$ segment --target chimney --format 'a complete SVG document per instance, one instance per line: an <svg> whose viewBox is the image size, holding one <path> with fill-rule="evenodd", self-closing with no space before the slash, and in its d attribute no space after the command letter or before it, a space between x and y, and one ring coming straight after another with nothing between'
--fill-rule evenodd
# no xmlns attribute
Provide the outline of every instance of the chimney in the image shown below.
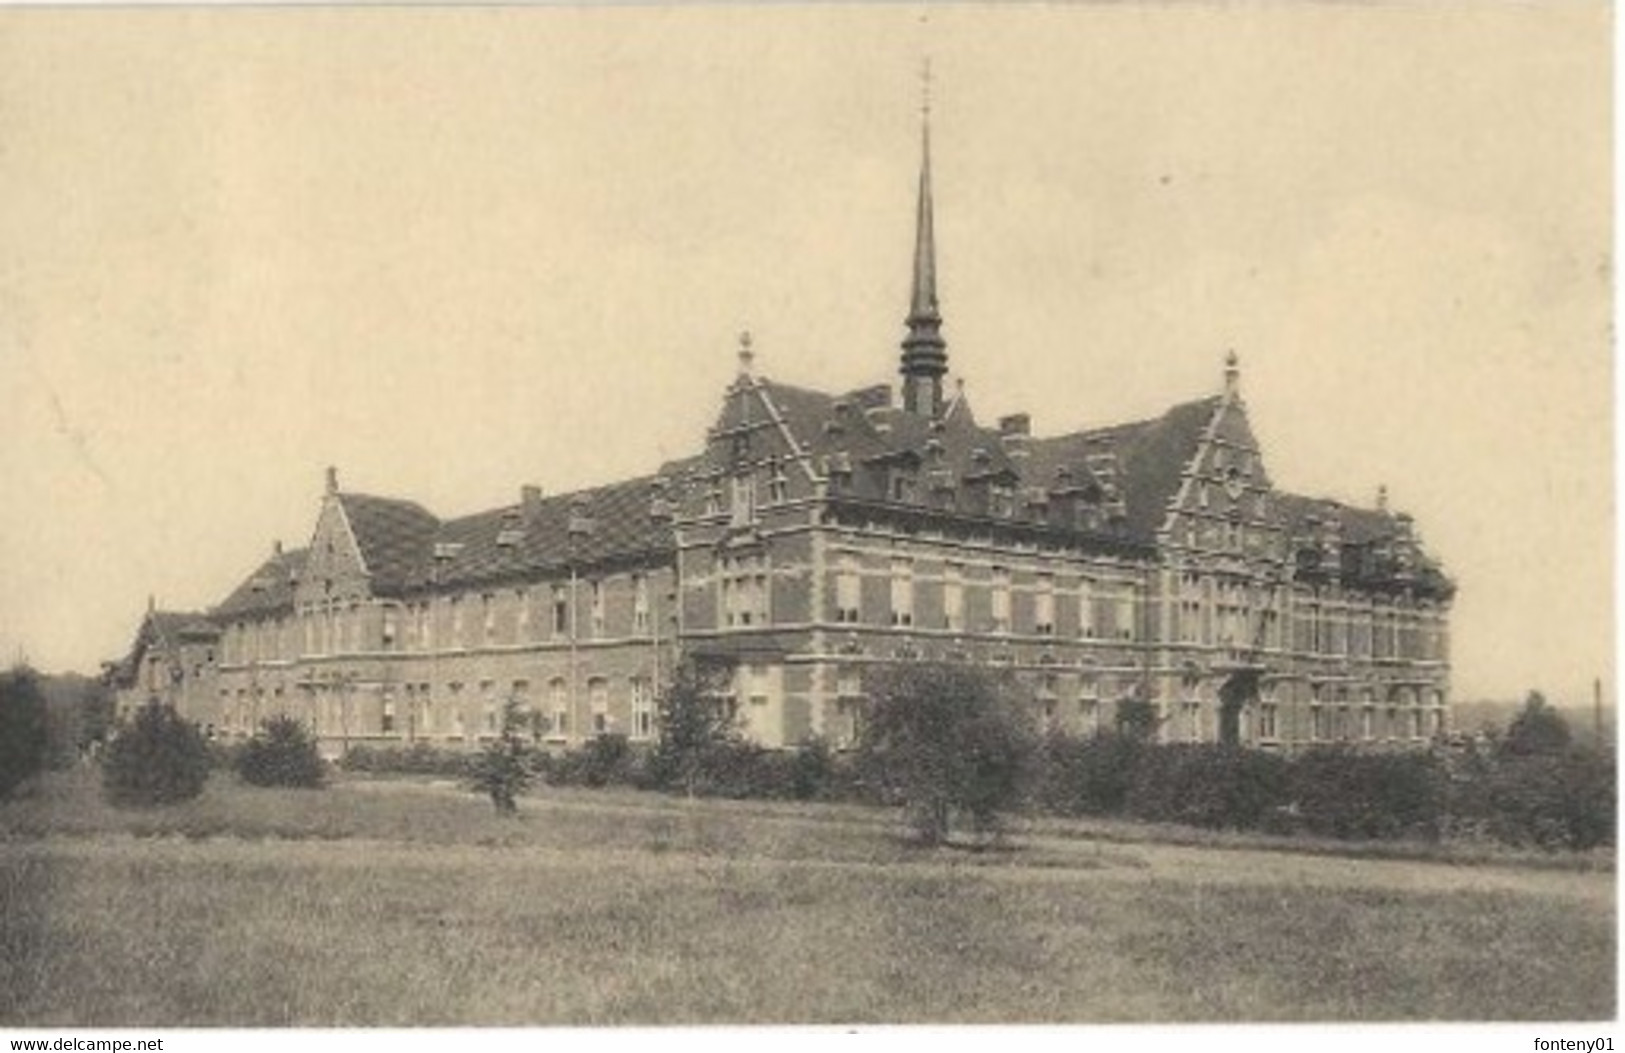
<svg viewBox="0 0 1625 1053"><path fill-rule="evenodd" d="M671 504L667 497L667 487L662 479L651 484L651 490L649 508L650 519L656 522L666 522L672 519L673 515Z"/></svg>
<svg viewBox="0 0 1625 1053"><path fill-rule="evenodd" d="M520 495L521 499L520 510L526 522L534 522L539 513L543 495L541 487L531 484L521 485Z"/></svg>
<svg viewBox="0 0 1625 1053"><path fill-rule="evenodd" d="M284 554L283 545L280 539L273 540L272 554L274 558L279 558Z"/></svg>
<svg viewBox="0 0 1625 1053"><path fill-rule="evenodd" d="M1377 511L1385 513L1389 510L1388 490L1385 484L1380 484L1377 489L1376 506Z"/></svg>
<svg viewBox="0 0 1625 1053"><path fill-rule="evenodd" d="M330 495L337 493L339 488L338 479L338 472L336 466L329 466L326 468L325 487L325 492Z"/></svg>

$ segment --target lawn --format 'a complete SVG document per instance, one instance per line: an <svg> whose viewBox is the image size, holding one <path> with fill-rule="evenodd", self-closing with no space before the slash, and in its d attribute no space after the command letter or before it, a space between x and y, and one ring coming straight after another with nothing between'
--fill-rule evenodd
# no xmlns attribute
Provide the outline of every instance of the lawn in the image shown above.
<svg viewBox="0 0 1625 1053"><path fill-rule="evenodd" d="M251 790L218 776L200 801L159 812L118 812L98 803L93 782L82 775L53 778L44 795L0 807L0 1021L25 1025L376 1025L1602 1019L1614 1016L1614 874L1601 870L1363 858L1135 840L1117 831L1110 842L1051 823L1020 832L1003 852L919 851L899 842L891 815L859 808L679 801L643 794L544 791L524 800L518 820L499 819L481 799L426 783L346 781L324 792Z"/></svg>

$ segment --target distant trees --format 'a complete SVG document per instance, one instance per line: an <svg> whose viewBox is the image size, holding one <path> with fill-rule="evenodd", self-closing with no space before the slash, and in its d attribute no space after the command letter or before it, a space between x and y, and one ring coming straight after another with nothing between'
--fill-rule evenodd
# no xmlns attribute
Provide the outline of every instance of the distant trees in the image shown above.
<svg viewBox="0 0 1625 1053"><path fill-rule="evenodd" d="M208 745L195 725L181 718L172 707L153 700L138 711L133 721L117 730L103 757L103 792L113 804L124 806L146 806L170 804L194 798L201 793L212 765Z"/></svg>
<svg viewBox="0 0 1625 1053"><path fill-rule="evenodd" d="M1501 744L1502 752L1522 756L1558 752L1567 749L1574 740L1566 719L1554 708L1549 705L1541 691L1530 691L1523 707L1509 724L1506 735Z"/></svg>
<svg viewBox="0 0 1625 1053"><path fill-rule="evenodd" d="M46 702L37 674L25 665L0 673L0 798L6 798L25 781L43 769L47 763L49 747Z"/></svg>
<svg viewBox="0 0 1625 1053"><path fill-rule="evenodd" d="M266 720L251 738L236 751L234 766L241 779L252 785L268 787L320 788L325 782L326 768L315 743L302 722L290 716L280 715Z"/></svg>
<svg viewBox="0 0 1625 1053"><path fill-rule="evenodd" d="M974 833L995 832L1000 815L1020 803L1039 745L1030 700L1021 694L1014 681L965 664L901 663L873 670L865 685L869 700L859 744L864 767L885 779L903 801L910 824L921 843L932 845L947 841L954 816L968 820Z"/></svg>

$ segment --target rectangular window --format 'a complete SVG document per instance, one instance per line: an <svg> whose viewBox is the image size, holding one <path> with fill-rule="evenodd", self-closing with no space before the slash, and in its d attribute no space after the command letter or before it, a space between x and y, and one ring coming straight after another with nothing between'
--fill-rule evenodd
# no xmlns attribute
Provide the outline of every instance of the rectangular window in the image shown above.
<svg viewBox="0 0 1625 1053"><path fill-rule="evenodd" d="M570 615L568 591L565 586L555 585L552 589L552 606L553 616L552 621L553 635L557 638L568 637L570 630Z"/></svg>
<svg viewBox="0 0 1625 1053"><path fill-rule="evenodd" d="M465 733L462 690L463 685L459 682L453 682L448 685L450 698L451 734L455 737L462 737Z"/></svg>
<svg viewBox="0 0 1625 1053"><path fill-rule="evenodd" d="M1080 580L1078 597L1079 601L1079 633L1082 638L1093 638L1096 632L1093 605L1093 583L1089 578L1085 577Z"/></svg>
<svg viewBox="0 0 1625 1053"><path fill-rule="evenodd" d="M856 744L862 731L862 712L864 703L860 671L854 667L842 667L836 673L836 725L832 730L831 738L839 746L851 746Z"/></svg>
<svg viewBox="0 0 1625 1053"><path fill-rule="evenodd" d="M947 563L944 569L944 628L953 631L962 630L964 623L963 567L956 563Z"/></svg>
<svg viewBox="0 0 1625 1053"><path fill-rule="evenodd" d="M552 715L552 731L557 738L568 735L570 726L568 690L564 679L555 679L549 682L548 691L548 699L549 709Z"/></svg>
<svg viewBox="0 0 1625 1053"><path fill-rule="evenodd" d="M643 677L633 677L630 684L632 725L631 737L635 739L648 739L653 737L655 728L655 707L651 682Z"/></svg>
<svg viewBox="0 0 1625 1053"><path fill-rule="evenodd" d="M788 481L784 468L784 463L781 459L775 458L770 465L769 502L775 504L784 503L787 499Z"/></svg>
<svg viewBox="0 0 1625 1053"><path fill-rule="evenodd" d="M383 607L382 614L382 622L381 645L383 650L390 651L394 649L397 633L397 608L392 604Z"/></svg>
<svg viewBox="0 0 1625 1053"><path fill-rule="evenodd" d="M1044 574L1039 576L1035 604L1035 617L1034 631L1039 635L1053 635L1055 630L1055 607L1054 580L1052 575Z"/></svg>
<svg viewBox="0 0 1625 1053"><path fill-rule="evenodd" d="M588 681L588 694L593 733L599 735L606 734L609 730L608 682L602 678L594 678Z"/></svg>
<svg viewBox="0 0 1625 1053"><path fill-rule="evenodd" d="M531 623L531 595L529 589L521 588L514 591L514 599L516 611L516 624L515 643L523 643L528 637Z"/></svg>
<svg viewBox="0 0 1625 1053"><path fill-rule="evenodd" d="M464 634L463 606L460 596L452 596L449 600L451 612L451 628L452 646L461 648L466 642Z"/></svg>
<svg viewBox="0 0 1625 1053"><path fill-rule="evenodd" d="M836 579L836 622L857 623L860 618L860 601L861 589L856 558L851 555L845 555L840 558Z"/></svg>
<svg viewBox="0 0 1625 1053"><path fill-rule="evenodd" d="M495 693L494 681L488 680L481 681L482 725L483 734L494 735L498 732L499 714L499 709Z"/></svg>
<svg viewBox="0 0 1625 1053"><path fill-rule="evenodd" d="M380 733L389 735L394 733L396 716L394 699L392 695L386 693L381 700Z"/></svg>
<svg viewBox="0 0 1625 1053"><path fill-rule="evenodd" d="M993 567L992 572L991 597L992 631L998 633L1008 633L1010 629L1010 592L1011 574L1009 568Z"/></svg>
<svg viewBox="0 0 1625 1053"><path fill-rule="evenodd" d="M603 582L595 580L590 583L590 618L591 638L598 639L604 638L606 634L606 620L605 591Z"/></svg>
<svg viewBox="0 0 1625 1053"><path fill-rule="evenodd" d="M754 476L747 473L735 476L732 481L731 524L735 526L743 526L753 523L756 517L756 488Z"/></svg>
<svg viewBox="0 0 1625 1053"><path fill-rule="evenodd" d="M891 621L894 626L909 626L913 625L914 606L913 562L905 558L894 558L891 562L890 592L891 600Z"/></svg>
<svg viewBox="0 0 1625 1053"><path fill-rule="evenodd" d="M633 629L635 634L644 636L649 630L649 602L648 579L646 574L633 574L632 578L633 596Z"/></svg>
<svg viewBox="0 0 1625 1053"><path fill-rule="evenodd" d="M481 596L483 642L488 645L495 642L496 634L496 607L494 594L484 592Z"/></svg>

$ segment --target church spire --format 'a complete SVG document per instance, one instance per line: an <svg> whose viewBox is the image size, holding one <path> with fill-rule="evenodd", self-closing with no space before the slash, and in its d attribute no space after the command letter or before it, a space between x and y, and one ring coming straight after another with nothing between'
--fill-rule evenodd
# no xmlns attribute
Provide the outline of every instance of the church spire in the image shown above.
<svg viewBox="0 0 1625 1053"><path fill-rule="evenodd" d="M905 323L909 331L902 342L901 373L903 377L903 399L905 411L929 417L939 416L942 408L942 378L946 370L945 342L940 334L942 320L937 299L930 156L930 71L928 62L924 70L924 97L922 109L922 150L917 203L916 232L910 311Z"/></svg>

